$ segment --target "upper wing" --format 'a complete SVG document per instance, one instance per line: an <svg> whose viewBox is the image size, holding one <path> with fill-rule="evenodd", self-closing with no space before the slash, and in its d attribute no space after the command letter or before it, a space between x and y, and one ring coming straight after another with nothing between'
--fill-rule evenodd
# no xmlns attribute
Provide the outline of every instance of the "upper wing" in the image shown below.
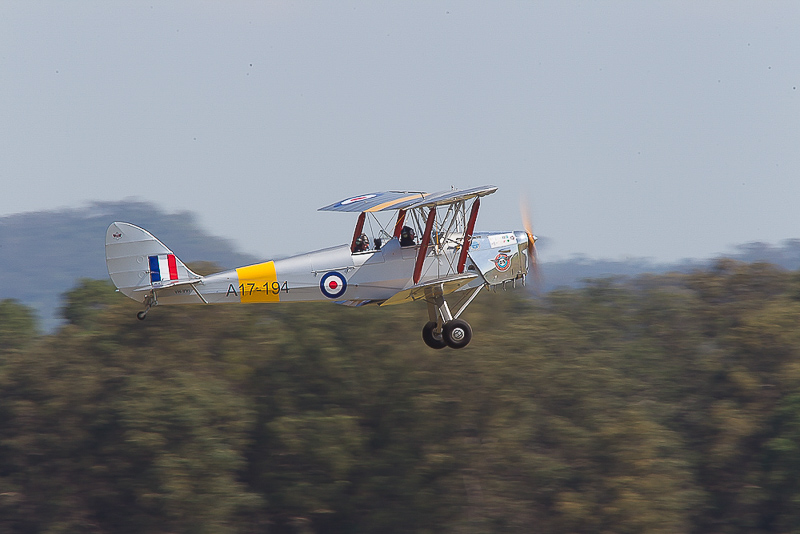
<svg viewBox="0 0 800 534"><path fill-rule="evenodd" d="M426 207L432 207L460 202L494 193L498 187L489 185L463 190L449 190L430 194L422 192L404 191L395 191L377 192L351 197L318 209L320 211L361 212L374 212L387 210L412 209Z"/></svg>
<svg viewBox="0 0 800 534"><path fill-rule="evenodd" d="M412 209L426 207L433 207L443 205L452 204L458 202L465 201L471 198L485 196L493 193L497 190L497 186L488 185L464 190L450 190L428 195L418 201L406 206L406 209Z"/></svg>
<svg viewBox="0 0 800 534"><path fill-rule="evenodd" d="M386 191L366 194L352 197L318 209L321 211L360 212L374 212L395 209L403 209L417 202L425 197L425 193L421 192L401 191Z"/></svg>

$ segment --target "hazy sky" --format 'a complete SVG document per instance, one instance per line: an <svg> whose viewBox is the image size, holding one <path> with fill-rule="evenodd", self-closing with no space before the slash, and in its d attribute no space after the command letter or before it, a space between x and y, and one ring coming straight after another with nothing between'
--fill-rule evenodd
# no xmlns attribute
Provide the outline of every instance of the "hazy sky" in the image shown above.
<svg viewBox="0 0 800 534"><path fill-rule="evenodd" d="M207 231L233 239L242 250L266 258L348 242L356 216L316 211L319 207L352 195L388 189L437 190L495 184L500 190L483 203L477 229L521 229L518 196L528 193L537 233L546 238L542 261L578 254L604 258L649 257L660 260L710 256L747 241L775 242L800 236L800 1L497 2L441 1L399 2L193 2L2 1L0 13L0 215L133 197L153 202L170 211L195 210Z"/></svg>

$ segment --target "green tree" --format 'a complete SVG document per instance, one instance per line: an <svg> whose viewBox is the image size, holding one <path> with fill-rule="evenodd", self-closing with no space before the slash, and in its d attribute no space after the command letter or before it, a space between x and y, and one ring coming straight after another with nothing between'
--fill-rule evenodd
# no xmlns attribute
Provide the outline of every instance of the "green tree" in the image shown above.
<svg viewBox="0 0 800 534"><path fill-rule="evenodd" d="M12 299L0 300L0 354L4 351L22 348L34 340L38 334L35 316L33 310Z"/></svg>

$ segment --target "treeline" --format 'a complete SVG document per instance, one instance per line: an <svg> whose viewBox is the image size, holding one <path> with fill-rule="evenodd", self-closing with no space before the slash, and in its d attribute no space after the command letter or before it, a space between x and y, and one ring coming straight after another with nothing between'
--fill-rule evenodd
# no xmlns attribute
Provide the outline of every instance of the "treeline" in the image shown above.
<svg viewBox="0 0 800 534"><path fill-rule="evenodd" d="M146 228L174 250L179 257L188 262L206 260L228 269L278 257L255 257L236 251L232 242L210 234L200 226L196 215L190 212L168 213L148 202L127 200L116 202L94 202L84 207L0 216L0 298L12 298L36 310L43 331L53 332L63 324L57 311L60 295L72 288L77 277L106 278L107 270L104 255L104 241L106 229L111 221L128 221ZM656 263L643 258L630 258L618 261L575 256L561 261L546 261L541 264L543 275L543 290L548 291L560 286L577 287L583 279L619 275L636 276L646 272L688 271L709 266L709 260L685 260L675 263ZM800 239L790 239L775 245L755 242L737 246L731 254L734 259L747 262L766 261L790 270L800 268ZM329 244L342 243L349 239L349 235L332 236ZM541 238L540 247L546 250L548 238ZM306 250L286 250L284 254L302 252Z"/></svg>
<svg viewBox="0 0 800 534"><path fill-rule="evenodd" d="M65 296L63 314L69 323L53 335L38 335L31 310L13 301L0 301L0 532L167 533L369 533L416 532L779 533L800 531L800 275L767 265L720 261L711 269L684 274L590 281L582 289L557 291L534 300L523 291L481 295L466 313L476 335L467 349L432 351L420 341L425 306L356 309L307 304L228 307L158 307L142 322L135 320L136 304L116 294L107 282L86 280Z"/></svg>

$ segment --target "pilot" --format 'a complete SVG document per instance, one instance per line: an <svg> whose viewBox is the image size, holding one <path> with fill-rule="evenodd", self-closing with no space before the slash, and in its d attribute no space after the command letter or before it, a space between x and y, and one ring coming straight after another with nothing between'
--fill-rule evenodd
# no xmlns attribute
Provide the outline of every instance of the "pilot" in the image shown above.
<svg viewBox="0 0 800 534"><path fill-rule="evenodd" d="M416 243L416 238L414 230L408 226L403 226L400 237L400 245L403 247L410 246L414 246Z"/></svg>
<svg viewBox="0 0 800 534"><path fill-rule="evenodd" d="M369 240L365 233L362 233L356 241L355 245L354 252L364 252L369 250Z"/></svg>

